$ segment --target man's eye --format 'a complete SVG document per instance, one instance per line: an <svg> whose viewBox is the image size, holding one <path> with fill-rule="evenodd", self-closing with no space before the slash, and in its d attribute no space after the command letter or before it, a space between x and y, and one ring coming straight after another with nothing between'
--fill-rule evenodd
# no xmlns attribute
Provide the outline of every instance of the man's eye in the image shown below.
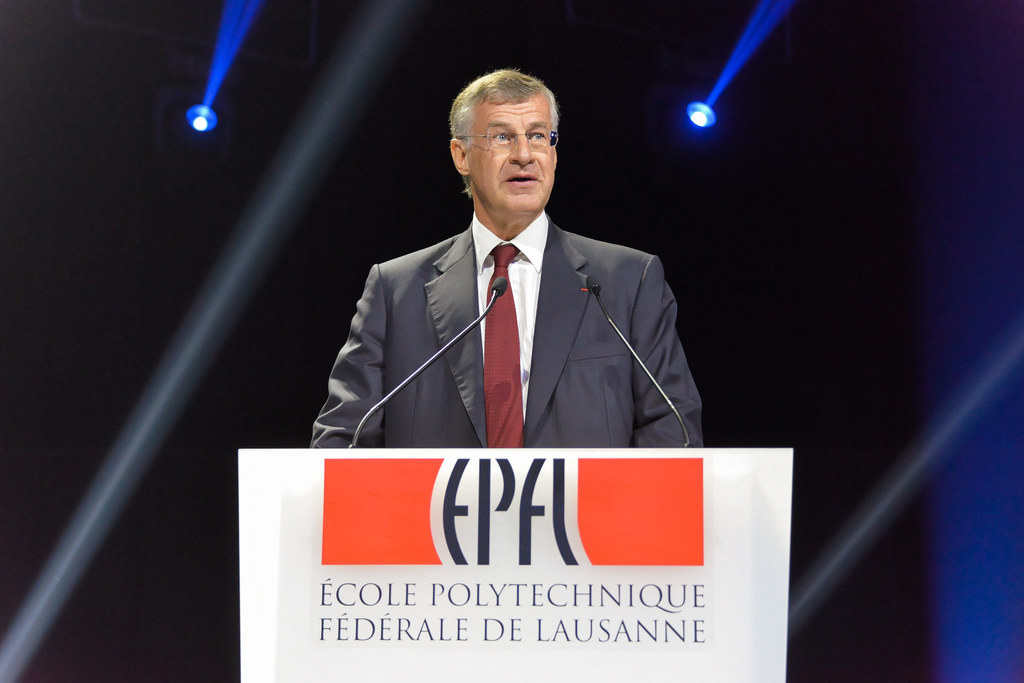
<svg viewBox="0 0 1024 683"><path fill-rule="evenodd" d="M510 134L503 132L497 133L492 136L493 141L500 143L507 143L510 139Z"/></svg>
<svg viewBox="0 0 1024 683"><path fill-rule="evenodd" d="M544 142L546 139L546 134L543 132L535 131L528 134L530 142Z"/></svg>

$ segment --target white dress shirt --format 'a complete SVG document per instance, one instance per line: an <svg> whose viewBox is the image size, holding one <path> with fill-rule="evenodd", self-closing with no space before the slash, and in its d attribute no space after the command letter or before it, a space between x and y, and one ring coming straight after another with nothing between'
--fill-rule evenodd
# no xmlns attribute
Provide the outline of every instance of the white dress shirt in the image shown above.
<svg viewBox="0 0 1024 683"><path fill-rule="evenodd" d="M513 295L519 332L524 418L526 409L535 325L544 250L546 245L549 221L546 212L542 214L510 242L520 250L509 266L509 290ZM482 224L474 213L472 231L476 259L478 283L478 311L482 313L486 306L490 281L494 268L494 259L490 253L494 247L507 242L499 238ZM485 334L486 318L481 325L481 335Z"/></svg>

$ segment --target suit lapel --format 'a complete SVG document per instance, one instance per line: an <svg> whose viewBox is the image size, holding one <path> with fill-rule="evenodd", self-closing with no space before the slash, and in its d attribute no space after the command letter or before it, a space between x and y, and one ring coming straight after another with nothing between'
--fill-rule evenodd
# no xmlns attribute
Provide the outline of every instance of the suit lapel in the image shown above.
<svg viewBox="0 0 1024 683"><path fill-rule="evenodd" d="M440 274L435 279L427 283L424 288L439 347L446 343L472 322L478 316L475 258L472 247L471 231L466 231L457 237L448 251L433 264ZM486 423L481 384L483 375L483 354L479 333L471 333L444 355L466 409L482 446L486 443Z"/></svg>
<svg viewBox="0 0 1024 683"><path fill-rule="evenodd" d="M575 339L589 295L580 289L585 287L585 274L580 272L588 260L565 241L563 232L551 223L545 250L535 327L524 437L528 446L540 418L545 412Z"/></svg>

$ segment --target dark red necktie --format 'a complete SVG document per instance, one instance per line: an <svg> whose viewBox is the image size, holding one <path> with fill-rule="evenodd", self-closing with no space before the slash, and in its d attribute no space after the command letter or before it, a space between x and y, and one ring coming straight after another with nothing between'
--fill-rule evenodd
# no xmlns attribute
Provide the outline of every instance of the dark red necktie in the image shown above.
<svg viewBox="0 0 1024 683"><path fill-rule="evenodd" d="M519 334L511 283L504 295L500 297L486 319L484 363L484 391L488 447L518 448L523 446L523 413ZM510 281L508 266L519 250L510 244L496 246L492 252L495 264L491 284L497 276L504 277Z"/></svg>

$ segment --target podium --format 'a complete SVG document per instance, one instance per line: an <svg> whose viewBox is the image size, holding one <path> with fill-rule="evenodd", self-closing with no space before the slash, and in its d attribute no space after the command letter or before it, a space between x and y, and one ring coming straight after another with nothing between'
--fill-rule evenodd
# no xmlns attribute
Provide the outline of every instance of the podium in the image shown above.
<svg viewBox="0 0 1024 683"><path fill-rule="evenodd" d="M386 449L340 450L239 450L241 681L507 681L571 679L669 681L785 681L792 457L790 449Z"/></svg>

